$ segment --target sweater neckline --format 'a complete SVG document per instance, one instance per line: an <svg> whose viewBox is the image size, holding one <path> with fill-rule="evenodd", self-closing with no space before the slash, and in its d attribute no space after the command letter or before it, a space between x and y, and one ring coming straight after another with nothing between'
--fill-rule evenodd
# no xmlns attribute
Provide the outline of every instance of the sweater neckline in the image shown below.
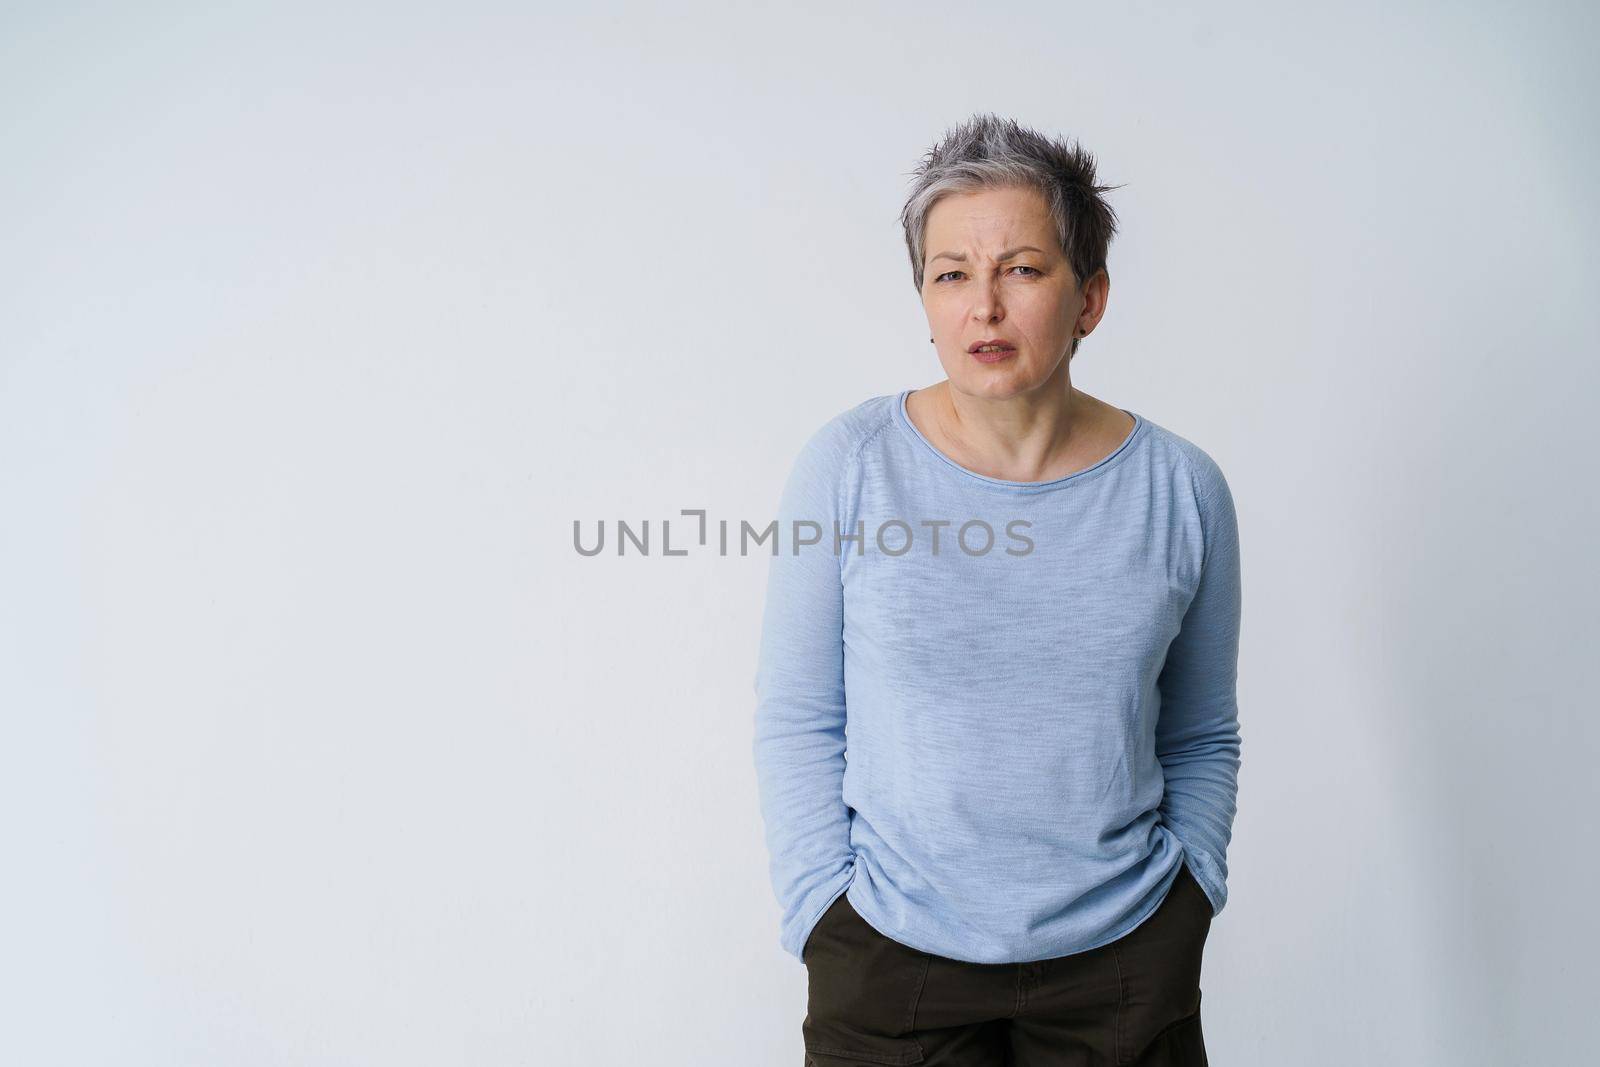
<svg viewBox="0 0 1600 1067"><path fill-rule="evenodd" d="M902 390L894 407L896 422L936 459L955 472L967 478L993 486L1029 491L1056 488L1078 483L1104 471L1130 452L1132 446L1145 432L1147 421L1137 413L1124 408L1118 408L1134 419L1135 425L1117 448L1091 466L1056 479L1041 481L1018 481L991 477L966 468L945 454L927 439L909 418L906 401L913 389Z"/></svg>

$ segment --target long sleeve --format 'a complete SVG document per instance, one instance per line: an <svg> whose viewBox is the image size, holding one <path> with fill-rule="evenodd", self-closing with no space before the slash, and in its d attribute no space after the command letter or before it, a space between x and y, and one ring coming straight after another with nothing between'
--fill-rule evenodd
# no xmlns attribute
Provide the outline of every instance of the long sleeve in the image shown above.
<svg viewBox="0 0 1600 1067"><path fill-rule="evenodd" d="M843 799L846 709L843 666L843 593L840 558L833 549L844 478L850 461L848 436L838 422L825 426L806 443L791 471L778 508L777 553L770 561L755 689L757 697L753 748L772 884L782 911L780 942L797 960L819 916L849 884L855 859L851 844L851 813Z"/></svg>
<svg viewBox="0 0 1600 1067"><path fill-rule="evenodd" d="M1241 746L1237 712L1236 685L1241 606L1240 552L1236 515L1230 490L1219 468L1204 453L1192 456L1194 485L1204 539L1201 574L1196 593L1169 648L1158 681L1161 699L1156 730L1156 753L1164 772L1165 790L1160 809L1163 821L1184 846L1192 871L1212 902L1214 914L1220 913L1227 900L1227 852L1237 807L1237 783Z"/></svg>

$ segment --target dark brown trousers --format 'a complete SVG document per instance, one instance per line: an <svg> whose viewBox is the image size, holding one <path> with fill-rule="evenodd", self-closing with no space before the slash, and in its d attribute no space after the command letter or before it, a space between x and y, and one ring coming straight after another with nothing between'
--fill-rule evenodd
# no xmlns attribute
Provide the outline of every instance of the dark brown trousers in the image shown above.
<svg viewBox="0 0 1600 1067"><path fill-rule="evenodd" d="M1202 953L1212 917L1211 904L1185 864L1156 912L1117 941L1082 953L1028 963L980 964L946 958L905 946L870 927L842 894L816 924L802 952L808 975L808 1011L802 1027L807 1067L852 1067L923 1064L940 1067L1207 1067L1200 1015Z"/></svg>

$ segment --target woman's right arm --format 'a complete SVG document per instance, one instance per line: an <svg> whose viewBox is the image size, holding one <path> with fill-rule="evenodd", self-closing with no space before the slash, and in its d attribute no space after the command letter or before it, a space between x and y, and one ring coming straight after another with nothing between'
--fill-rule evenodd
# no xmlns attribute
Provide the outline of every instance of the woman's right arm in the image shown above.
<svg viewBox="0 0 1600 1067"><path fill-rule="evenodd" d="M836 419L808 440L792 468L779 505L775 554L770 562L755 690L757 695L753 749L773 887L782 909L780 943L799 960L811 929L853 875L854 856L850 841L850 812L843 799L846 706L843 670L843 593L839 555L832 549L841 493L850 460L849 437Z"/></svg>

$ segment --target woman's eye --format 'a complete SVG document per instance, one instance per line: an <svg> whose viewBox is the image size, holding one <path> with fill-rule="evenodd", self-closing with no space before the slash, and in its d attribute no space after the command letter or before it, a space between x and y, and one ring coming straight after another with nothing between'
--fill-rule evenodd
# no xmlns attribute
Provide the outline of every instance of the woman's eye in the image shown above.
<svg viewBox="0 0 1600 1067"><path fill-rule="evenodd" d="M1031 272L1028 277L1043 275L1041 271L1026 265L1018 265L1010 269L1017 270L1023 270ZM950 277L963 273L959 271L949 271L938 275L934 279L935 282L941 282Z"/></svg>

